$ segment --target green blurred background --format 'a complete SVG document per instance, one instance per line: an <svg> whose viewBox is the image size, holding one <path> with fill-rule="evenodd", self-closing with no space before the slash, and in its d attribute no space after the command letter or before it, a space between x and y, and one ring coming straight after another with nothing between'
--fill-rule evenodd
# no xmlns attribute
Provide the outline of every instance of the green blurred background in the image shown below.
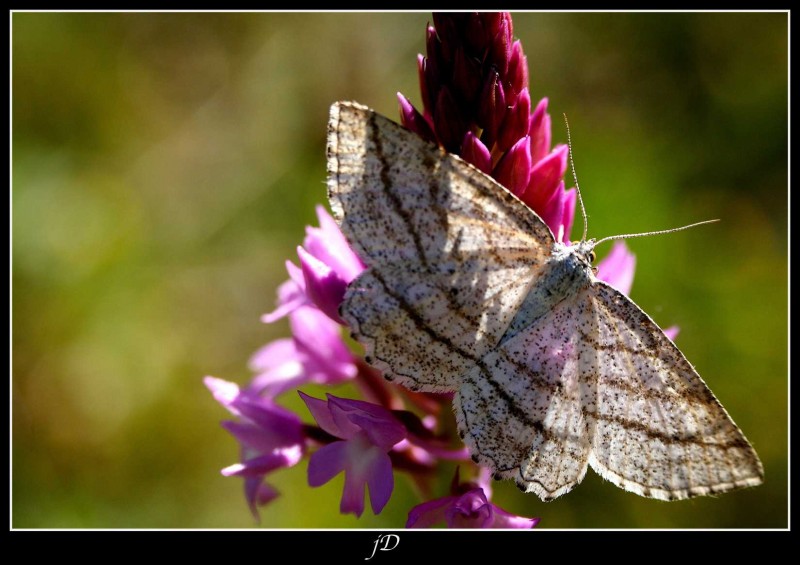
<svg viewBox="0 0 800 565"><path fill-rule="evenodd" d="M206 373L244 384L249 377L246 360L260 345L289 333L285 322L264 326L258 316L274 307L276 287L286 278L284 259L291 258L325 193L324 145L328 107L336 100L354 99L396 119L396 90L419 102L415 56L422 51L429 14L180 14L14 13L12 17L13 219L13 410L12 523L13 527L126 528L254 527L238 479L220 477L219 469L238 460L237 444L218 424L227 415L200 382ZM663 326L680 324L679 345L754 445L767 470L764 486L715 497L668 503L643 499L603 482L593 472L570 494L546 504L506 483L496 483L495 502L513 512L542 518L540 527L787 527L787 515L787 72L787 13L583 14L514 14L515 36L522 40L530 68L532 99L549 96L555 142L566 140L561 112L570 117L576 163L594 237L673 227L716 217L723 222L677 234L629 241L638 261L632 297ZM316 490L305 485L306 462L270 477L284 495L262 511L262 527L400 527L417 498L404 475L382 515L338 515L342 477ZM453 469L449 465L438 481L443 495ZM300 402L291 396L286 404L300 411Z"/></svg>

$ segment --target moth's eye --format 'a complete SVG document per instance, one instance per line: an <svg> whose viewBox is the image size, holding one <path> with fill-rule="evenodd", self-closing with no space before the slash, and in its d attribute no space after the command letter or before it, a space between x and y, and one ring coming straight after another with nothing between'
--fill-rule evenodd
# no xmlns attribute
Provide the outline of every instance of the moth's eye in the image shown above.
<svg viewBox="0 0 800 565"><path fill-rule="evenodd" d="M595 261L596 257L595 253L592 249L589 253L588 258L589 258L589 262L592 263Z"/></svg>

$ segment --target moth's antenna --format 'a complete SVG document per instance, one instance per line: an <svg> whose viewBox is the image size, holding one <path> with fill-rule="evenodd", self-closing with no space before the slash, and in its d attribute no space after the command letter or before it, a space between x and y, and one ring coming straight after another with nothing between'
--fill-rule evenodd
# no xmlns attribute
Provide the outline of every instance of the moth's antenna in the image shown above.
<svg viewBox="0 0 800 565"><path fill-rule="evenodd" d="M570 131L566 113L563 114L565 122L567 133L570 164L575 182L577 193L582 213L584 226L583 233L581 241L585 241L587 236L588 226L588 220L581 194L579 187L573 159L573 153L571 143Z"/></svg>
<svg viewBox="0 0 800 565"><path fill-rule="evenodd" d="M671 233L688 229L694 227L721 221L718 219L713 219L699 222L681 227L663 230L648 232L611 236L603 238L595 242L595 246L603 242L611 240L630 238L661 234Z"/></svg>

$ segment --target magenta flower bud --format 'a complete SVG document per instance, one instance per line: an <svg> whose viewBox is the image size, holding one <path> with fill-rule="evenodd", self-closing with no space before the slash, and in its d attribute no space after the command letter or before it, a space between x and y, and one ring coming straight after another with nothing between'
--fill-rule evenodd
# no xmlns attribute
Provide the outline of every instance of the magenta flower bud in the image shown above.
<svg viewBox="0 0 800 565"><path fill-rule="evenodd" d="M435 130L441 143L448 152L453 153L457 152L463 139L466 128L464 121L459 111L459 107L449 88L445 86L440 90L433 116L434 120Z"/></svg>
<svg viewBox="0 0 800 565"><path fill-rule="evenodd" d="M552 195L550 199L542 209L539 214L543 221L548 225L555 236L557 241L564 243L569 241L574 215L576 199L576 192L574 188L568 191L564 191L564 182L560 181L559 185Z"/></svg>
<svg viewBox="0 0 800 565"><path fill-rule="evenodd" d="M527 59L523 53L521 42L518 40L512 44L511 53L509 61L508 78L508 82L516 94L520 93L523 89L528 88L528 70Z"/></svg>
<svg viewBox="0 0 800 565"><path fill-rule="evenodd" d="M400 109L401 121L402 125L408 129L414 132L427 141L436 142L436 138L434 133L426 119L418 112L405 96L398 92L397 95Z"/></svg>
<svg viewBox="0 0 800 565"><path fill-rule="evenodd" d="M425 69L427 64L426 58L422 55L418 54L417 59L418 73L418 77L420 88L421 97L423 104L423 115L428 119L432 114L431 110L432 106L432 101L429 94Z"/></svg>
<svg viewBox="0 0 800 565"><path fill-rule="evenodd" d="M494 38L501 28L502 20L505 15L501 12L481 12L480 15L484 24L484 27L487 38Z"/></svg>
<svg viewBox="0 0 800 565"><path fill-rule="evenodd" d="M563 227L563 236L561 240L565 243L571 241L571 232L575 215L577 199L577 190L573 188L566 192L563 200L562 217L560 222Z"/></svg>
<svg viewBox="0 0 800 565"><path fill-rule="evenodd" d="M523 201L536 211L542 210L552 196L553 192L558 188L567 166L568 149L567 145L558 145L548 156L534 164L530 174L528 186L523 196Z"/></svg>
<svg viewBox="0 0 800 565"><path fill-rule="evenodd" d="M468 56L462 48L458 48L455 53L453 75L454 93L457 93L464 102L467 108L471 109L478 97L481 86L480 62L473 58Z"/></svg>
<svg viewBox="0 0 800 565"><path fill-rule="evenodd" d="M490 44L488 59L489 65L494 65L501 76L505 77L508 71L511 52L511 44L512 30L510 16L505 12L501 20L500 28Z"/></svg>
<svg viewBox="0 0 800 565"><path fill-rule="evenodd" d="M472 13L468 16L464 30L464 41L470 53L479 54L483 54L489 44L489 40L491 36L487 35L485 24L481 13Z"/></svg>
<svg viewBox="0 0 800 565"><path fill-rule="evenodd" d="M500 125L502 124L507 110L504 91L503 87L499 79L499 75L495 71L491 71L487 74L478 102L477 123L484 129L483 138L485 144L489 147L494 145Z"/></svg>
<svg viewBox="0 0 800 565"><path fill-rule="evenodd" d="M531 153L533 162L536 163L545 157L549 153L551 142L551 118L547 112L548 98L544 97L537 105L530 119L529 134L531 138Z"/></svg>
<svg viewBox="0 0 800 565"><path fill-rule="evenodd" d="M491 155L487 147L469 130L465 136L460 153L462 158L489 176L492 170Z"/></svg>
<svg viewBox="0 0 800 565"><path fill-rule="evenodd" d="M518 196L523 196L528 186L531 172L530 147L530 138L526 135L515 144L504 156L495 168L493 175L500 183Z"/></svg>
<svg viewBox="0 0 800 565"><path fill-rule="evenodd" d="M516 102L511 109L507 112L498 136L497 144L500 149L505 151L521 138L528 135L529 129L531 102L527 87L520 92Z"/></svg>
<svg viewBox="0 0 800 565"><path fill-rule="evenodd" d="M448 64L453 61L453 47L461 43L457 29L456 29L463 19L464 13L448 13L446 14L434 12L432 15L434 23L435 33L438 40L438 44L434 52L430 51L430 41L427 45L428 49L428 58L438 56L439 60L437 62Z"/></svg>

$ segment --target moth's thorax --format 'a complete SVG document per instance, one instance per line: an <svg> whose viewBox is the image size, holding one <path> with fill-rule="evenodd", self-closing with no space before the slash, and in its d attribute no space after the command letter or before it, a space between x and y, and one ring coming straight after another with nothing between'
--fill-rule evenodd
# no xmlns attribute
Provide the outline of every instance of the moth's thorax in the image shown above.
<svg viewBox="0 0 800 565"><path fill-rule="evenodd" d="M501 344L532 324L541 316L551 311L555 305L566 299L577 295L582 289L591 284L593 275L591 261L593 254L594 241L590 240L580 242L570 246L559 243L555 243L550 256L543 265L541 270L532 284L519 310L501 339Z"/></svg>
<svg viewBox="0 0 800 565"><path fill-rule="evenodd" d="M567 245L555 242L551 256L548 262L555 271L571 279L573 276L580 279L581 275L585 275L588 282L588 277L592 272L592 262L594 258L594 240L580 241L572 245Z"/></svg>

